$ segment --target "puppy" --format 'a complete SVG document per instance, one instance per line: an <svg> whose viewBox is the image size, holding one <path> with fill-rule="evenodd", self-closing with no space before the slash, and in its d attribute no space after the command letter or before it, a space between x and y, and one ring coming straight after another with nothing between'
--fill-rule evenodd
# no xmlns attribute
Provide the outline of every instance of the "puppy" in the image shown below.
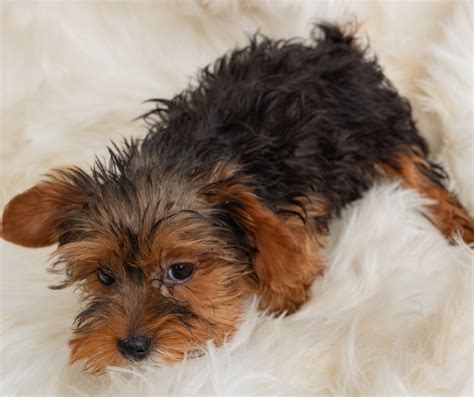
<svg viewBox="0 0 474 397"><path fill-rule="evenodd" d="M416 189L434 202L427 209L427 216L448 239L457 230L467 242L474 242L474 222L454 196L445 189L446 173L428 159L428 147L417 131L408 102L399 96L374 59L369 59L351 34L345 34L336 26L322 25L315 30L312 42L275 41L256 35L247 47L229 53L201 71L198 84L169 100L154 99L155 107L143 117L150 131L143 139L131 140L110 150L110 161L97 161L89 172L76 168L56 170L35 186L13 198L3 211L2 238L30 248L58 244L52 269L65 275L62 283L53 288L79 286L86 305L76 318L71 345L71 361L84 360L86 371L100 373L108 366L148 359L165 364L201 353L201 347L210 339L217 345L234 332L243 311L245 298L257 293L262 308L274 313L292 313L308 299L311 282L325 270L320 254L331 219L380 179L399 179L404 187Z"/></svg>

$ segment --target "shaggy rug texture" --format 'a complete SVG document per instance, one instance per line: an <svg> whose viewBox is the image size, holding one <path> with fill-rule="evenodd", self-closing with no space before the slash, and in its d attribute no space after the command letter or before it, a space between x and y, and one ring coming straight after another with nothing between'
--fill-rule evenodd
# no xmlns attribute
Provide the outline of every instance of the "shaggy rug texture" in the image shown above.
<svg viewBox="0 0 474 397"><path fill-rule="evenodd" d="M284 318L273 318L256 310L256 302L250 302L239 333L219 349L209 344L207 356L165 368L148 363L132 368L112 368L103 377L84 375L80 365L68 366L68 340L79 303L73 288L54 292L47 288L56 278L45 270L51 249L31 250L1 242L1 395L128 395L199 394L416 395L472 395L472 250L461 243L451 246L422 214L426 199L393 183L376 186L333 223L326 252L328 272L314 283L312 298L297 314ZM473 152L473 2L328 2L207 0L179 2L170 0L158 2L4 2L2 6L2 55L1 148L2 204L31 185L51 167L90 164L95 154L104 155L107 142L145 133L143 124L130 121L150 108L143 100L174 95L192 81L196 71L224 52L247 41L247 35L259 30L272 37L308 37L313 21L326 20L343 23L357 18L361 40L366 40L401 93L410 99L419 128L430 144L433 158L447 167L459 198L472 213L474 209Z"/></svg>

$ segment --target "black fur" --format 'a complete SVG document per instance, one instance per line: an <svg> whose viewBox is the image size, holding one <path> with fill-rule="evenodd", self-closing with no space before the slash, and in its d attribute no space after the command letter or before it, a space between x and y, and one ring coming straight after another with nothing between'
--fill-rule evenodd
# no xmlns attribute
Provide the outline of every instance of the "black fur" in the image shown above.
<svg viewBox="0 0 474 397"><path fill-rule="evenodd" d="M312 195L323 197L330 209L315 220L320 230L326 230L329 219L340 211L345 204L360 197L377 176L376 163L390 163L395 153L412 148L427 156L427 146L416 130L409 103L401 97L384 75L376 60L367 57L364 50L358 47L353 36L343 34L339 28L331 25L321 25L316 29L310 44L295 40L272 40L260 35L254 36L247 47L233 51L201 71L197 87L189 88L170 100L154 99L156 107L143 116L149 127L149 133L143 140L131 140L122 148L115 146L110 152L110 163L97 162L91 177L78 170L74 177L91 198L87 209L93 211L95 207L115 205L115 212L132 211L138 195L145 187L155 192L156 202L149 202L136 218L136 225L122 225L118 216L110 227L123 237L123 228L131 235L141 228L144 212L153 211L159 200L167 200L160 195L160 182L170 175L181 186L195 187L197 181L205 182L210 170L218 163L239 165L240 172L234 178L248 177L256 195L274 212L288 215L281 207L290 204L303 205L302 198ZM236 247L251 256L254 248L245 240L246 232L236 217L230 216L229 208L220 207L210 215L210 222L221 229L225 227L233 233ZM168 198L168 206L173 207L175 198Z"/></svg>
<svg viewBox="0 0 474 397"><path fill-rule="evenodd" d="M403 147L415 146L427 155L427 146L417 132L408 102L399 96L396 90L383 74L375 59L367 59L363 50L357 47L352 36L343 34L336 26L322 25L310 46L297 41L275 41L256 35L248 47L234 51L204 69L199 76L199 85L184 92L170 100L155 100L158 107L144 116L150 126L150 133L139 147L142 155L158 162L161 169L178 169L184 178L192 178L193 172L221 160L241 165L242 174L253 178L258 196L273 210L277 212L282 205L298 201L299 197L317 193L329 201L333 213L337 213L347 203L360 197L361 193L369 187L375 174L374 163L390 162L393 155ZM321 227L326 227L327 217L319 221Z"/></svg>

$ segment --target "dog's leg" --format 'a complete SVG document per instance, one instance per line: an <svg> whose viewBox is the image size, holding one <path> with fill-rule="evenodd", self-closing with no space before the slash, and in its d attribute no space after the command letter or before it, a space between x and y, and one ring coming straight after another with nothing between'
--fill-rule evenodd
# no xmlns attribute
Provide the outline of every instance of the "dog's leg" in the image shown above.
<svg viewBox="0 0 474 397"><path fill-rule="evenodd" d="M389 161L379 164L383 174L391 178L400 178L404 187L416 189L425 196L435 201L435 203L429 206L428 216L430 220L448 239L452 238L454 232L459 231L466 243L474 243L474 219L470 217L466 210L459 202L453 193L451 193L444 187L443 182L446 177L445 172L438 166L430 162L416 147L398 151Z"/></svg>

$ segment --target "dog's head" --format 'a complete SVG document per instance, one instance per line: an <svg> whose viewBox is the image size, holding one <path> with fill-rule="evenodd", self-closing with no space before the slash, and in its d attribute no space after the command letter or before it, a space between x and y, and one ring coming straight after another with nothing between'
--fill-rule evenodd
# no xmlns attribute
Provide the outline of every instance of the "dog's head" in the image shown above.
<svg viewBox="0 0 474 397"><path fill-rule="evenodd" d="M241 177L237 168L228 164L216 164L211 168L202 168L191 173L192 177L184 178L179 166L166 169L154 166L141 152L139 145L133 144L112 155L110 165L99 164L89 173L76 169L56 171L47 179L14 198L5 208L2 221L2 238L18 244L35 248L58 243L52 268L64 275L63 283L54 287L78 286L84 297L84 308L77 316L71 344L71 361L86 360L86 370L99 372L109 365L122 365L147 358L164 363L179 360L185 356L199 354L199 350L209 339L218 345L234 330L242 313L244 298L253 291L260 291L265 306L277 310L293 310L306 297L305 286L284 274L283 267L289 262L300 261L301 248L285 222L266 207L253 193L252 182ZM280 281L287 279L291 281L286 290ZM307 280L307 273L296 277Z"/></svg>

